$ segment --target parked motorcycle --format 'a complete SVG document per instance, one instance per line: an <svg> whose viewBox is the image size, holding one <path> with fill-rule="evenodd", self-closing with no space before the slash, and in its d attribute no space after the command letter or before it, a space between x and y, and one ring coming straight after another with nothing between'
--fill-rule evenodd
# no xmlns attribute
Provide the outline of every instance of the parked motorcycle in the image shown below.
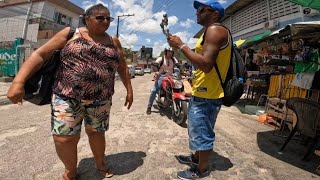
<svg viewBox="0 0 320 180"><path fill-rule="evenodd" d="M175 122L180 125L186 122L187 117L188 99L185 95L184 91L184 87L182 82L182 78L180 74L179 73L175 73L172 75L166 74L162 81L162 86L157 94L157 96L156 101L159 107L171 107L172 111L172 116Z"/></svg>

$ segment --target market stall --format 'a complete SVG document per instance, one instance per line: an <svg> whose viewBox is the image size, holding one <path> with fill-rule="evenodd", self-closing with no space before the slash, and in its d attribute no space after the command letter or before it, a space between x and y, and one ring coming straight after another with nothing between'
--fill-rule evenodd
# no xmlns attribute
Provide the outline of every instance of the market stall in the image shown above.
<svg viewBox="0 0 320 180"><path fill-rule="evenodd" d="M248 72L248 76L246 97L261 102L261 98L266 98L266 110L269 115L287 121L293 121L292 113L288 115L285 105L286 100L293 97L297 97L311 99L319 102L319 95L320 83L320 60L319 56L320 38L320 22L302 22L288 25L284 28L273 32L266 32L251 38L244 42L240 47L245 57L246 65Z"/></svg>

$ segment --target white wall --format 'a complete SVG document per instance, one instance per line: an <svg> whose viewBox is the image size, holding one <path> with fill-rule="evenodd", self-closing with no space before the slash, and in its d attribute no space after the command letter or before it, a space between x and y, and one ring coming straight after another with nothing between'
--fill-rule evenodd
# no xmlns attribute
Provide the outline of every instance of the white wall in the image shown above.
<svg viewBox="0 0 320 180"><path fill-rule="evenodd" d="M23 37L23 30L26 19L26 14L31 4L27 3L25 4L21 4L13 6L6 7L0 8L0 41L14 41L18 37ZM49 2L44 1L42 2L34 2L30 14L29 19L43 17L41 18L47 19L53 21L55 11L58 11L72 18L72 27L78 27L79 20L78 22L79 15L57 5L53 4ZM30 41L37 42L37 36L39 28L39 24L28 24L28 28L27 35L26 39Z"/></svg>
<svg viewBox="0 0 320 180"><path fill-rule="evenodd" d="M0 8L0 41L13 41L18 37L22 37L24 23L25 23L27 11L29 6L26 4L21 4L23 5L18 5L14 7L6 7Z"/></svg>
<svg viewBox="0 0 320 180"><path fill-rule="evenodd" d="M232 17L225 19L222 24L228 25L231 18L231 29L233 34L234 40L244 39L249 38L258 34L264 33L266 31L273 31L280 28L281 22L285 22L302 17L300 10L300 6L292 3L286 0L257 0L232 15ZM265 23L273 19L279 21L279 26L272 29L268 29L264 27Z"/></svg>
<svg viewBox="0 0 320 180"><path fill-rule="evenodd" d="M71 26L74 27L78 27L79 21L79 14L77 14L66 9L57 5L53 4L49 2L46 2L43 9L43 13L42 11L43 16L48 16L52 18L52 20L53 20L55 12L57 11L64 14L69 17L72 17L72 21Z"/></svg>

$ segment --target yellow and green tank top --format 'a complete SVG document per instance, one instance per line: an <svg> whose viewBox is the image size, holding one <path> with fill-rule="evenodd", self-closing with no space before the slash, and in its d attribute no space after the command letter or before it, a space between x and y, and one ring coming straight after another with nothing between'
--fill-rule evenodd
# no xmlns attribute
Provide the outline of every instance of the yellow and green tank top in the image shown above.
<svg viewBox="0 0 320 180"><path fill-rule="evenodd" d="M197 69L193 71L192 90L192 95L197 97L211 99L218 99L224 97L224 93L222 88L220 82L218 75L214 67L213 67L211 71L207 74L202 71L199 69ZM226 77L230 63L231 50L232 44L229 32L228 35L228 42L225 46L220 49L218 56L216 60L221 76L223 80L224 81ZM195 50L196 53L201 54L203 53L203 46L200 44L202 43L204 34L203 34L197 42Z"/></svg>

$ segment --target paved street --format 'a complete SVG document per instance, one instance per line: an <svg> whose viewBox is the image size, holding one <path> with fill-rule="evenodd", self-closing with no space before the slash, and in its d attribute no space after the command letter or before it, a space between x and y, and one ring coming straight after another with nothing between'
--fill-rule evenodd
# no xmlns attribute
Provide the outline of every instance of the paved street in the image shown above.
<svg viewBox="0 0 320 180"><path fill-rule="evenodd" d="M132 79L134 91L134 102L132 109L128 110L123 106L126 92L121 82L117 81L115 89L116 92L113 99L112 114L110 121L110 129L106 134L107 145L106 150L106 161L116 174L112 179L159 180L177 179L176 172L189 167L178 163L175 158L176 154L189 154L187 129L179 126L167 117L170 113L160 113L154 107L151 115L146 115L145 113L148 96L153 85L152 75L144 75ZM319 158L315 156L308 162L301 161L306 149L301 142L292 140L285 150L283 155L279 155L277 152L285 139L272 134L274 129L256 121L257 117L243 113L236 107L227 108L223 107L218 117L216 128L216 141L214 151L214 155L210 160L210 167L211 173L209 179L255 179L320 179L313 171L320 162ZM63 171L63 165L56 155L52 138L50 132L50 106L36 106L26 102L22 106L7 104L0 104L0 179L22 179L26 180L33 179L39 180L60 179ZM83 132L78 147L80 180L99 179L99 173L95 170L94 163L86 134ZM2 92L9 83L3 83L0 88Z"/></svg>

